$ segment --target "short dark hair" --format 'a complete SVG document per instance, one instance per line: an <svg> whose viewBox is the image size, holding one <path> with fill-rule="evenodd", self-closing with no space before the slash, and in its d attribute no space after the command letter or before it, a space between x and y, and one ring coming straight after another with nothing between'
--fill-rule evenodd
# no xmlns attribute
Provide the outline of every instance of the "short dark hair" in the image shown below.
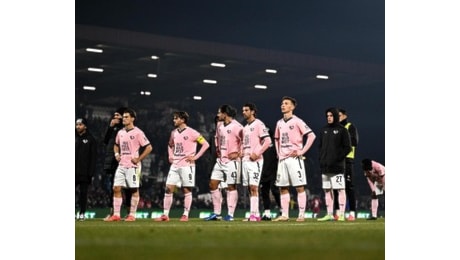
<svg viewBox="0 0 460 260"><path fill-rule="evenodd" d="M173 113L174 117L179 117L179 118L184 120L184 121L186 124L189 118L189 116L187 112L183 111L176 111Z"/></svg>
<svg viewBox="0 0 460 260"><path fill-rule="evenodd" d="M121 115L123 115L123 114L126 110L128 108L124 107L121 107L117 109L114 113L114 114L117 113Z"/></svg>
<svg viewBox="0 0 460 260"><path fill-rule="evenodd" d="M253 103L247 102L249 103L244 104L243 108L244 107L249 107L250 110L255 112L256 115L257 111L257 108L255 104Z"/></svg>
<svg viewBox="0 0 460 260"><path fill-rule="evenodd" d="M341 108L339 108L338 111L344 115L347 115L347 113L345 109Z"/></svg>
<svg viewBox="0 0 460 260"><path fill-rule="evenodd" d="M362 160L362 169L366 171L372 170L372 163L371 159L366 158Z"/></svg>
<svg viewBox="0 0 460 260"><path fill-rule="evenodd" d="M219 109L221 113L224 113L233 118L236 116L236 109L229 105L225 104L223 105L219 108Z"/></svg>
<svg viewBox="0 0 460 260"><path fill-rule="evenodd" d="M289 100L294 104L292 105L297 106L297 102L295 98L288 96L284 96L282 99L283 102L285 100Z"/></svg>
<svg viewBox="0 0 460 260"><path fill-rule="evenodd" d="M131 108L125 108L127 109L123 112L126 113L130 114L131 117L136 118L137 118L137 116L135 110Z"/></svg>

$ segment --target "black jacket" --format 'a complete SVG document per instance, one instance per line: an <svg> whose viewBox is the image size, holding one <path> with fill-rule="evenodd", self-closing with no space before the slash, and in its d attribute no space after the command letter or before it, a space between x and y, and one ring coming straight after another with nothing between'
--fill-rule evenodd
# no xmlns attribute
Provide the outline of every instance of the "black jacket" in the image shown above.
<svg viewBox="0 0 460 260"><path fill-rule="evenodd" d="M351 142L351 146L355 148L355 150L354 157L348 157L347 156L346 161L351 162L353 162L356 155L357 149L356 151L359 142L359 138L358 131L354 124L350 122L346 119L343 120L339 123L345 127L349 122L349 126L348 130L350 137Z"/></svg>
<svg viewBox="0 0 460 260"><path fill-rule="evenodd" d="M273 181L276 179L277 170L278 166L278 160L276 150L276 149L273 142L272 145L269 147L267 149L263 154L263 158L264 158L262 170L261 178L260 182L264 182Z"/></svg>
<svg viewBox="0 0 460 260"><path fill-rule="evenodd" d="M322 128L319 137L319 151L320 155L319 157L321 172L322 174L329 173L345 173L345 160L346 156L352 149L351 145L350 136L346 128L339 123L339 117L338 110L333 108L329 108L326 112L332 112L334 119L332 124L329 124Z"/></svg>
<svg viewBox="0 0 460 260"><path fill-rule="evenodd" d="M113 147L114 149L115 139L117 134L119 130L123 129L123 125L124 124L120 123L112 127L109 126L106 132L104 139L104 143L106 147L106 150L104 164L104 170L109 170L114 173L115 173L115 171L118 166L118 162L115 158L114 153Z"/></svg>
<svg viewBox="0 0 460 260"><path fill-rule="evenodd" d="M91 178L94 176L96 168L97 150L97 143L94 137L87 131L81 136L76 133L75 140L75 179L76 183L91 183Z"/></svg>

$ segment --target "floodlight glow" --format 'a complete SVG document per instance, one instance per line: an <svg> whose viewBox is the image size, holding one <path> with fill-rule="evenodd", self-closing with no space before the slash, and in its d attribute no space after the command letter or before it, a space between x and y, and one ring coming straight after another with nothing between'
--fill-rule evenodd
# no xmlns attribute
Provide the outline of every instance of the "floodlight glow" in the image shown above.
<svg viewBox="0 0 460 260"><path fill-rule="evenodd" d="M101 53L104 51L102 49L90 48L86 48L87 53L88 52Z"/></svg>
<svg viewBox="0 0 460 260"><path fill-rule="evenodd" d="M209 84L217 84L217 81L215 80L208 79L204 79L203 82Z"/></svg>
<svg viewBox="0 0 460 260"><path fill-rule="evenodd" d="M193 99L196 100L202 100L202 97L200 96L193 96Z"/></svg>
<svg viewBox="0 0 460 260"><path fill-rule="evenodd" d="M149 77L152 78L157 78L157 74L154 74L150 73L146 75Z"/></svg>
<svg viewBox="0 0 460 260"><path fill-rule="evenodd" d="M317 75L316 78L321 79L327 79L330 78L326 75Z"/></svg>
<svg viewBox="0 0 460 260"><path fill-rule="evenodd" d="M89 66L88 71L97 72L102 72L105 71L101 68L96 68L90 67Z"/></svg>
<svg viewBox="0 0 460 260"><path fill-rule="evenodd" d="M273 69L266 69L265 72L267 73L271 73L276 74L277 72L277 70Z"/></svg>
<svg viewBox="0 0 460 260"><path fill-rule="evenodd" d="M211 62L211 66L218 67L222 67L222 68L226 67L226 65L222 63L217 63L213 62L212 64Z"/></svg>
<svg viewBox="0 0 460 260"><path fill-rule="evenodd" d="M261 85L257 84L253 87L259 89L267 89L267 86L265 85Z"/></svg>
<svg viewBox="0 0 460 260"><path fill-rule="evenodd" d="M159 59L159 57L154 55L150 57L152 58L151 59L155 60Z"/></svg>
<svg viewBox="0 0 460 260"><path fill-rule="evenodd" d="M85 86L87 85L83 86L84 91L85 90L94 91L96 90L96 87L94 86Z"/></svg>

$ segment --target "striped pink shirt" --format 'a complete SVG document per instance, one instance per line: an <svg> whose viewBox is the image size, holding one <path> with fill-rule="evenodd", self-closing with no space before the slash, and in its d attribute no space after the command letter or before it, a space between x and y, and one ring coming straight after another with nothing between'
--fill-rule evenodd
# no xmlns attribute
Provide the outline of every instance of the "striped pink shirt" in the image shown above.
<svg viewBox="0 0 460 260"><path fill-rule="evenodd" d="M116 137L115 142L120 148L120 154L121 158L118 165L129 168L138 166L134 164L131 161L132 158L139 158L139 148L150 144L149 140L148 140L143 131L136 127L128 131L124 128L119 131Z"/></svg>
<svg viewBox="0 0 460 260"><path fill-rule="evenodd" d="M250 161L250 154L254 153L260 156L268 146L269 144L263 147L263 141L271 143L270 137L265 139L265 137L269 136L268 130L263 122L259 119L255 119L254 121L245 125L243 131L243 161ZM259 161L263 159L262 155L257 161Z"/></svg>
<svg viewBox="0 0 460 260"><path fill-rule="evenodd" d="M301 151L303 147L303 136L308 133L312 132L309 126L301 119L294 115L286 121L282 118L277 122L274 135L275 140L278 144L278 156L279 160L287 158L294 151Z"/></svg>
<svg viewBox="0 0 460 260"><path fill-rule="evenodd" d="M173 161L172 164L179 167L195 165L185 161L188 156L195 156L197 147L197 141L199 137L203 138L199 132L192 128L187 127L180 131L178 129L174 129L171 133L169 141L169 145L172 149L172 157Z"/></svg>
<svg viewBox="0 0 460 260"><path fill-rule="evenodd" d="M237 120L232 120L229 124L225 125L225 123L218 124L217 135L217 140L218 148L220 152L220 160L222 163L226 163L230 161L228 158L228 154L235 152L241 152L242 135L243 127Z"/></svg>
<svg viewBox="0 0 460 260"><path fill-rule="evenodd" d="M366 171L364 175L368 175L367 178L368 183L372 191L375 191L375 187L374 182L376 182L384 186L385 184L385 167L381 164L377 162L372 160L372 168L370 171Z"/></svg>

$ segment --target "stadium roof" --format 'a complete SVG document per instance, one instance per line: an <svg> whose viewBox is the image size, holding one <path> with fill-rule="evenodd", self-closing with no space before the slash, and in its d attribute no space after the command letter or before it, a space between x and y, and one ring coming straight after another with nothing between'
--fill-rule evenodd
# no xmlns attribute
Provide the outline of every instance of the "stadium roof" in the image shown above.
<svg viewBox="0 0 460 260"><path fill-rule="evenodd" d="M121 99L125 99L125 103L142 99L148 102L174 100L193 101L193 96L201 96L203 102L214 104L214 100L230 102L238 102L242 99L256 101L270 98L280 98L285 95L295 96L312 95L326 91L345 88L352 93L354 88L371 87L377 85L384 86L384 65L330 58L290 52L180 38L94 26L76 24L76 82L75 87L77 100L94 104L113 104ZM96 91L83 90L83 86L94 86ZM104 72L92 72L88 68L101 68ZM206 84L204 79L215 80L217 84ZM225 67L213 67L211 63L225 64ZM102 50L102 53L87 51L88 48ZM265 85L267 89L255 88L255 85ZM267 73L267 69L276 70L276 73ZM320 79L318 75L328 76L328 79ZM144 94L151 92L149 96Z"/></svg>

